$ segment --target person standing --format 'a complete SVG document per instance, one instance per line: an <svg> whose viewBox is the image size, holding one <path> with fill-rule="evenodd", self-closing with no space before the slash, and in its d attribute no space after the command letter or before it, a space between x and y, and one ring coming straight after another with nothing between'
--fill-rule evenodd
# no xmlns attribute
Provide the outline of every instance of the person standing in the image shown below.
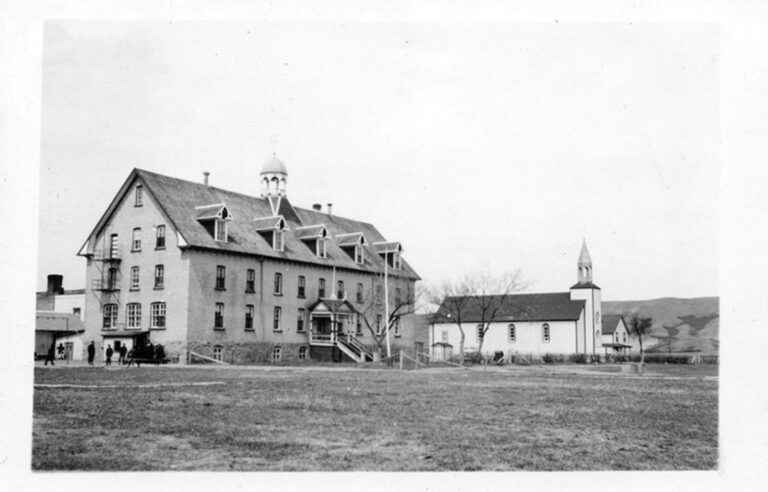
<svg viewBox="0 0 768 492"><path fill-rule="evenodd" d="M107 346L106 353L106 366L111 366L111 359L114 352L112 347L111 344Z"/></svg>
<svg viewBox="0 0 768 492"><path fill-rule="evenodd" d="M88 365L93 366L95 354L95 345L94 341L91 341L88 346L87 348L88 358Z"/></svg>
<svg viewBox="0 0 768 492"><path fill-rule="evenodd" d="M45 360L44 365L47 366L49 362L52 366L56 364L54 364L55 354L55 348L56 350L55 342L53 342L49 348Z"/></svg>
<svg viewBox="0 0 768 492"><path fill-rule="evenodd" d="M125 363L127 351L127 346L124 344L122 344L119 350L119 362L121 365Z"/></svg>
<svg viewBox="0 0 768 492"><path fill-rule="evenodd" d="M60 343L57 348L58 356L59 360L64 360L64 345L61 343Z"/></svg>

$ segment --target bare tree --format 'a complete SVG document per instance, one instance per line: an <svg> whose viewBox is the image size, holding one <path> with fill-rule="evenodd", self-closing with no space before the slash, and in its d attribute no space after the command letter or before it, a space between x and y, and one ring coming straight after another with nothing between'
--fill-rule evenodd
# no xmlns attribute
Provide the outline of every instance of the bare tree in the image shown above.
<svg viewBox="0 0 768 492"><path fill-rule="evenodd" d="M629 328L630 334L637 337L639 342L641 358L640 365L642 367L644 363L643 337L651 332L653 322L651 317L643 317L636 313L632 313L629 317Z"/></svg>
<svg viewBox="0 0 768 492"><path fill-rule="evenodd" d="M477 323L479 343L478 349L481 353L485 336L492 324L509 315L512 308L511 299L512 294L525 288L529 285L522 280L520 269L510 272L506 272L496 276L486 272L468 274L456 281L444 283L431 293L431 301L439 306L433 317L433 322L452 323L456 325L460 333L459 355L462 365L464 361L466 333L463 324L472 320Z"/></svg>
<svg viewBox="0 0 768 492"><path fill-rule="evenodd" d="M398 326L402 317L414 312L415 306L424 289L414 288L413 282L405 282L405 296L401 291L401 297L394 296L391 300L389 308L384 310L383 279L373 279L370 295L363 299L363 304L358 310L363 322L373 339L377 350L380 355L386 351L385 343L387 334ZM386 313L386 320L382 313Z"/></svg>

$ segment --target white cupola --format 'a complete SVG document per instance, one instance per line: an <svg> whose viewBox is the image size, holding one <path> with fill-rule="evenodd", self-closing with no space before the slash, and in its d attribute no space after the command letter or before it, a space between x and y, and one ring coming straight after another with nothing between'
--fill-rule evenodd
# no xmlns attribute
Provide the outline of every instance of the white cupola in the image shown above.
<svg viewBox="0 0 768 492"><path fill-rule="evenodd" d="M262 197L286 196L287 174L287 170L285 164L274 155L264 163L260 175L260 180L262 187Z"/></svg>

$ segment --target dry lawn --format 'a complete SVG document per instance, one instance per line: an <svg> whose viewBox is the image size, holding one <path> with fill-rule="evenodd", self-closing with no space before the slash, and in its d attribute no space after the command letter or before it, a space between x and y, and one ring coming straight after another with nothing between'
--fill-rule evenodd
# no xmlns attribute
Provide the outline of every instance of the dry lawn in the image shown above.
<svg viewBox="0 0 768 492"><path fill-rule="evenodd" d="M718 455L717 367L649 365L647 375L637 376L583 366L542 366L462 370L455 368L410 371L357 369L353 367L308 369L276 368L64 368L36 369L34 398L33 469L40 470L534 470L714 469ZM180 385L195 382L224 383L207 385Z"/></svg>

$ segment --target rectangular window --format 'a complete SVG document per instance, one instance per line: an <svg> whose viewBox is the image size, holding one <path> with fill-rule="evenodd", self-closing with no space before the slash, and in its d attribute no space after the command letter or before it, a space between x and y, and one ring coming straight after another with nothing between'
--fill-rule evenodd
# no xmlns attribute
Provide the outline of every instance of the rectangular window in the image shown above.
<svg viewBox="0 0 768 492"><path fill-rule="evenodd" d="M284 247L284 235L283 230L275 229L273 236L273 249L276 251L283 251Z"/></svg>
<svg viewBox="0 0 768 492"><path fill-rule="evenodd" d="M299 349L298 356L299 360L305 360L307 359L308 347L306 346L300 346Z"/></svg>
<svg viewBox="0 0 768 492"><path fill-rule="evenodd" d="M111 304L105 304L103 308L103 329L117 329L117 312L118 308L117 304L109 303Z"/></svg>
<svg viewBox="0 0 768 492"><path fill-rule="evenodd" d="M321 258L326 258L327 256L327 240L323 238L321 238L316 240L316 255Z"/></svg>
<svg viewBox="0 0 768 492"><path fill-rule="evenodd" d="M550 334L550 328L549 324L545 323L544 323L542 327L543 329L543 339L545 343L549 343L551 339Z"/></svg>
<svg viewBox="0 0 768 492"><path fill-rule="evenodd" d="M379 335L382 333L382 315L377 313L376 318L376 334Z"/></svg>
<svg viewBox="0 0 768 492"><path fill-rule="evenodd" d="M357 284L356 297L356 302L359 303L363 303L364 299L364 290L362 282Z"/></svg>
<svg viewBox="0 0 768 492"><path fill-rule="evenodd" d="M129 303L126 307L126 323L128 329L139 329L141 326L141 304L137 303Z"/></svg>
<svg viewBox="0 0 768 492"><path fill-rule="evenodd" d="M150 327L156 329L164 329L166 326L166 302L152 302L151 305L151 320Z"/></svg>
<svg viewBox="0 0 768 492"><path fill-rule="evenodd" d="M246 305L245 318L245 330L253 330L254 307L253 305Z"/></svg>
<svg viewBox="0 0 768 492"><path fill-rule="evenodd" d="M272 362L279 362L281 359L281 346L277 345L273 347L272 356Z"/></svg>
<svg viewBox="0 0 768 492"><path fill-rule="evenodd" d="M116 267L111 267L108 269L107 284L107 290L116 290L119 288L118 281L118 271Z"/></svg>
<svg viewBox="0 0 768 492"><path fill-rule="evenodd" d="M225 279L226 271L225 266L219 265L216 268L216 290L225 290Z"/></svg>
<svg viewBox="0 0 768 492"><path fill-rule="evenodd" d="M215 219L215 234L214 239L218 241L227 242L227 224L225 220L221 219Z"/></svg>
<svg viewBox="0 0 768 492"><path fill-rule="evenodd" d="M160 290L164 288L164 265L160 264L155 266L154 279L154 289Z"/></svg>
<svg viewBox="0 0 768 492"><path fill-rule="evenodd" d="M277 306L275 308L274 306L273 319L273 331L278 332L282 330L280 330L281 318L281 307Z"/></svg>
<svg viewBox="0 0 768 492"><path fill-rule="evenodd" d="M515 343L516 341L516 329L514 324L510 324L509 326L508 324L508 338L509 342Z"/></svg>
<svg viewBox="0 0 768 492"><path fill-rule="evenodd" d="M359 244L355 246L355 262L361 265L364 261L363 256L363 247Z"/></svg>
<svg viewBox="0 0 768 492"><path fill-rule="evenodd" d="M219 345L215 345L213 348L213 358L218 361L222 361L222 357L223 347Z"/></svg>
<svg viewBox="0 0 768 492"><path fill-rule="evenodd" d="M275 295L282 295L283 285L282 278L282 274L278 272L276 272L274 276L274 291L273 291Z"/></svg>
<svg viewBox="0 0 768 492"><path fill-rule="evenodd" d="M476 327L476 333L477 339L478 341L482 339L483 337L483 324L478 324Z"/></svg>
<svg viewBox="0 0 768 492"><path fill-rule="evenodd" d="M119 258L119 243L118 234L111 234L110 239L110 243L109 258Z"/></svg>
<svg viewBox="0 0 768 492"><path fill-rule="evenodd" d="M363 332L362 331L362 315L358 314L356 316L356 334L357 336L361 336Z"/></svg>
<svg viewBox="0 0 768 492"><path fill-rule="evenodd" d="M298 298L305 298L306 290L306 280L305 276L298 276L298 290L297 294Z"/></svg>
<svg viewBox="0 0 768 492"><path fill-rule="evenodd" d="M325 298L326 294L326 282L324 278L320 278L319 280L318 287L318 297L321 298Z"/></svg>
<svg viewBox="0 0 768 492"><path fill-rule="evenodd" d="M344 282L340 280L338 281L337 282L337 290L336 295L337 299L345 299L345 295Z"/></svg>
<svg viewBox="0 0 768 492"><path fill-rule="evenodd" d="M132 232L132 244L131 249L136 252L141 251L141 228L134 228Z"/></svg>
<svg viewBox="0 0 768 492"><path fill-rule="evenodd" d="M399 324L399 318L397 318L394 320L393 327L393 333L395 337L400 337Z"/></svg>
<svg viewBox="0 0 768 492"><path fill-rule="evenodd" d="M137 185L135 189L135 204L134 202L135 207L141 207L143 204L143 186L141 185Z"/></svg>
<svg viewBox="0 0 768 492"><path fill-rule="evenodd" d="M79 307L74 307L73 310L73 315L80 317L81 315L81 308Z"/></svg>
<svg viewBox="0 0 768 492"><path fill-rule="evenodd" d="M396 308L400 306L401 306L402 299L401 294L401 288L397 287L395 290L395 306Z"/></svg>
<svg viewBox="0 0 768 492"><path fill-rule="evenodd" d="M305 331L304 325L305 319L305 309L301 308L299 310L298 308L297 319L297 332L301 333Z"/></svg>
<svg viewBox="0 0 768 492"><path fill-rule="evenodd" d="M158 225L156 229L156 244L155 249L165 249L165 225Z"/></svg>
<svg viewBox="0 0 768 492"><path fill-rule="evenodd" d="M217 329L224 329L223 315L224 317L224 303L215 303L214 328Z"/></svg>
<svg viewBox="0 0 768 492"><path fill-rule="evenodd" d="M139 290L140 286L140 281L139 266L132 266L130 272L130 290Z"/></svg>
<svg viewBox="0 0 768 492"><path fill-rule="evenodd" d="M255 293L255 269L248 269L246 276L246 282L245 293Z"/></svg>

